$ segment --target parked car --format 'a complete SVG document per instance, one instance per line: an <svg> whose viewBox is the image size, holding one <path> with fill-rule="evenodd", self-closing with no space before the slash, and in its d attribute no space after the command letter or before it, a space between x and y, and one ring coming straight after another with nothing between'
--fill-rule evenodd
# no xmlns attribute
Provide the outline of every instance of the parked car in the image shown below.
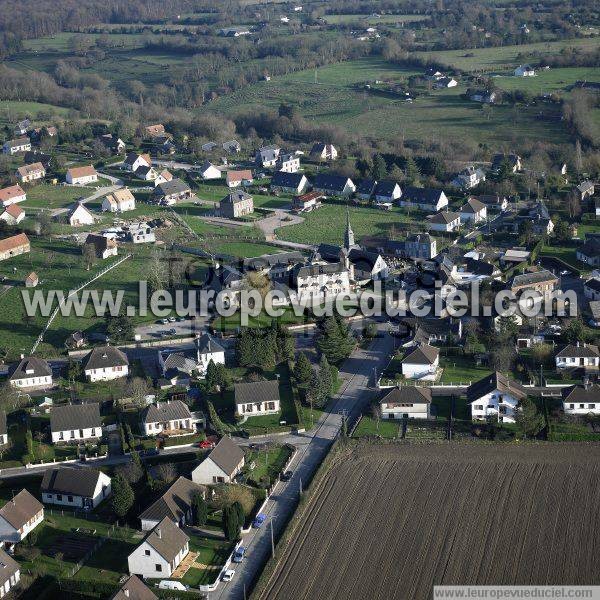
<svg viewBox="0 0 600 600"><path fill-rule="evenodd" d="M229 569L228 569L223 573L222 577L222 581L225 582L230 582L233 578L235 574L235 570Z"/></svg>
<svg viewBox="0 0 600 600"><path fill-rule="evenodd" d="M235 552L232 559L234 563L241 563L243 560L245 555L245 551L246 549L242 546L240 546Z"/></svg>
<svg viewBox="0 0 600 600"><path fill-rule="evenodd" d="M167 580L163 580L159 582L158 587L160 589L171 590L186 591L186 587L183 583L176 581Z"/></svg>
<svg viewBox="0 0 600 600"><path fill-rule="evenodd" d="M164 325L168 324L169 322L170 321L166 318L164 318L160 320L160 323Z"/></svg>
<svg viewBox="0 0 600 600"><path fill-rule="evenodd" d="M267 519L267 515L263 513L259 513L255 518L252 524L253 528L260 528L266 520Z"/></svg>
<svg viewBox="0 0 600 600"><path fill-rule="evenodd" d="M289 470L282 473L281 473L280 477L281 481L287 482L288 481L292 478L293 472L290 470Z"/></svg>
<svg viewBox="0 0 600 600"><path fill-rule="evenodd" d="M172 323L176 322L176 318L172 316L168 318L168 322Z"/></svg>
<svg viewBox="0 0 600 600"><path fill-rule="evenodd" d="M198 443L198 447L202 449L209 449L214 447L215 446L214 442L212 442L208 440L203 440Z"/></svg>

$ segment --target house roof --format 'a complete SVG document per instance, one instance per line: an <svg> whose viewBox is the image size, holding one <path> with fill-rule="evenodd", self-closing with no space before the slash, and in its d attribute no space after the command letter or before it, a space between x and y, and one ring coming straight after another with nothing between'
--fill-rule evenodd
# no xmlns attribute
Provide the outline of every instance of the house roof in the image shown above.
<svg viewBox="0 0 600 600"><path fill-rule="evenodd" d="M235 182L248 181L253 181L253 175L251 170L229 170L226 174L226 179L227 183Z"/></svg>
<svg viewBox="0 0 600 600"><path fill-rule="evenodd" d="M135 199L131 191L127 188L122 188L111 193L106 196L106 199L112 204L118 204L123 202L127 202Z"/></svg>
<svg viewBox="0 0 600 600"><path fill-rule="evenodd" d="M30 493L26 489L22 489L19 493L15 495L13 499L8 501L0 510L0 516L12 526L16 529L20 529L22 527L43 509L43 505Z"/></svg>
<svg viewBox="0 0 600 600"><path fill-rule="evenodd" d="M93 214L91 212L85 205L80 202L77 202L73 205L72 205L68 213L68 218L70 218L78 211L83 211L89 215L93 218Z"/></svg>
<svg viewBox="0 0 600 600"><path fill-rule="evenodd" d="M457 213L449 211L443 211L435 214L431 216L427 217L430 223L439 224L449 224L456 221L458 219L460 219L460 215Z"/></svg>
<svg viewBox="0 0 600 600"><path fill-rule="evenodd" d="M152 124L154 125L149 125L145 127L145 131L151 135L160 135L165 133L165 128L163 124Z"/></svg>
<svg viewBox="0 0 600 600"><path fill-rule="evenodd" d="M221 203L226 204L233 204L231 205L237 204L243 202L247 200L251 200L254 198L249 194L242 190L234 190L227 194L221 201Z"/></svg>
<svg viewBox="0 0 600 600"><path fill-rule="evenodd" d="M280 399L279 384L277 380L271 380L267 381L246 382L234 384L235 404L242 404L256 402L266 402Z"/></svg>
<svg viewBox="0 0 600 600"><path fill-rule="evenodd" d="M377 183L376 187L374 192L375 196L381 196L391 198L395 190L399 185L397 182L389 180L384 180Z"/></svg>
<svg viewBox="0 0 600 600"><path fill-rule="evenodd" d="M600 279L594 278L592 278L585 282L585 287L596 292L600 292Z"/></svg>
<svg viewBox="0 0 600 600"><path fill-rule="evenodd" d="M336 192L343 192L348 183L352 184L352 180L346 176L325 174L323 172L316 175L314 182L314 187L320 189Z"/></svg>
<svg viewBox="0 0 600 600"><path fill-rule="evenodd" d="M0 189L0 201L4 203L11 200L16 197L19 197L25 195L25 192L19 184L15 184L15 185Z"/></svg>
<svg viewBox="0 0 600 600"><path fill-rule="evenodd" d="M423 344L418 346L404 357L401 362L404 364L419 364L432 365L439 356L439 349L427 344Z"/></svg>
<svg viewBox="0 0 600 600"><path fill-rule="evenodd" d="M18 218L20 215L25 214L25 211L20 207L16 204L11 204L6 207L2 214L6 213L14 218Z"/></svg>
<svg viewBox="0 0 600 600"><path fill-rule="evenodd" d="M179 178L174 178L169 181L163 182L159 184L156 188L155 193L166 196L174 194L185 193L191 191L190 186Z"/></svg>
<svg viewBox="0 0 600 600"><path fill-rule="evenodd" d="M579 191L583 193L594 190L594 184L591 180L586 180L578 185L577 188Z"/></svg>
<svg viewBox="0 0 600 600"><path fill-rule="evenodd" d="M166 169L165 169L160 172L159 176L163 178L167 182L172 181L173 179L173 175Z"/></svg>
<svg viewBox="0 0 600 600"><path fill-rule="evenodd" d="M0 435L8 434L7 433L7 423L6 414L4 411L0 411Z"/></svg>
<svg viewBox="0 0 600 600"><path fill-rule="evenodd" d="M502 196L495 194L484 194L473 197L479 201L483 204L487 206L494 205L502 205L506 198Z"/></svg>
<svg viewBox="0 0 600 600"><path fill-rule="evenodd" d="M474 197L470 197L465 204L461 207L460 212L463 213L475 214L486 208L486 205Z"/></svg>
<svg viewBox="0 0 600 600"><path fill-rule="evenodd" d="M301 173L290 173L279 171L273 175L270 186L281 187L285 187L290 188L297 189L305 178L305 176Z"/></svg>
<svg viewBox="0 0 600 600"><path fill-rule="evenodd" d="M128 366L129 362L127 356L119 349L113 346L103 346L99 347L93 348L84 360L83 366L85 371L94 369L107 368L122 366Z"/></svg>
<svg viewBox="0 0 600 600"><path fill-rule="evenodd" d="M169 421L177 419L187 419L191 418L191 414L187 405L180 400L172 400L174 401L161 402L148 406L144 413L143 420L144 423L153 423L163 421Z"/></svg>
<svg viewBox="0 0 600 600"><path fill-rule="evenodd" d="M208 333L204 333L196 342L198 354L210 354L218 352L224 352L224 348Z"/></svg>
<svg viewBox="0 0 600 600"><path fill-rule="evenodd" d="M76 469L68 467L59 468L46 470L40 487L41 492L65 494L93 498L99 480L102 474L99 470L91 468L80 469Z"/></svg>
<svg viewBox="0 0 600 600"><path fill-rule="evenodd" d="M166 519L171 523L169 524L178 523L183 516L188 512L193 503L193 500L197 493L204 493L204 487L184 477L180 476L161 496L139 515L140 520L159 521Z"/></svg>
<svg viewBox="0 0 600 600"><path fill-rule="evenodd" d="M4 587L5 585L16 573L20 571L20 566L11 556L7 554L4 550L0 549L0 587Z"/></svg>
<svg viewBox="0 0 600 600"><path fill-rule="evenodd" d="M102 252L108 249L113 248L117 246L116 240L107 237L102 235L94 234L88 234L84 243L85 246L89 244L94 245L96 252Z"/></svg>
<svg viewBox="0 0 600 600"><path fill-rule="evenodd" d="M50 414L50 426L52 432L68 431L69 430L91 428L101 428L101 423L99 403L87 403L89 404L68 405L56 406L52 407Z"/></svg>
<svg viewBox="0 0 600 600"><path fill-rule="evenodd" d="M49 365L45 360L35 356L29 356L22 359L13 369L9 377L12 380L34 377L43 377L52 375L52 370Z"/></svg>
<svg viewBox="0 0 600 600"><path fill-rule="evenodd" d="M432 398L431 389L413 386L403 386L401 387L396 387L391 390L386 392L380 400L380 404L386 404L391 407L402 404L431 404Z"/></svg>
<svg viewBox="0 0 600 600"><path fill-rule="evenodd" d="M158 600L158 597L135 575L130 575L128 578L119 589L111 598L111 600Z"/></svg>
<svg viewBox="0 0 600 600"><path fill-rule="evenodd" d="M261 161L272 161L276 160L282 150L278 146L270 145L260 148L257 153Z"/></svg>
<svg viewBox="0 0 600 600"><path fill-rule="evenodd" d="M262 255L257 257L248 258L244 259L244 269L260 269L278 267L286 267L295 264L304 260L304 257L300 251L290 251L288 252L281 252L273 254Z"/></svg>
<svg viewBox="0 0 600 600"><path fill-rule="evenodd" d="M91 165L86 165L88 166L75 167L68 169L67 174L71 174L70 175L72 179L90 176L97 174L95 168Z"/></svg>
<svg viewBox="0 0 600 600"><path fill-rule="evenodd" d="M170 518L164 517L147 536L143 542L149 545L161 556L167 561L171 563L181 551L189 540L189 538L181 528L174 524Z"/></svg>
<svg viewBox="0 0 600 600"><path fill-rule="evenodd" d="M25 245L29 245L30 242L26 234L20 232L20 234L6 238L0 240L0 252L6 252Z"/></svg>
<svg viewBox="0 0 600 600"><path fill-rule="evenodd" d="M537 272L526 273L514 276L511 283L511 287L518 287L528 285L532 285L540 283L553 281L557 282L558 278L554 274L547 270L535 271Z"/></svg>
<svg viewBox="0 0 600 600"><path fill-rule="evenodd" d="M578 403L596 403L600 402L600 385L583 386L579 385L575 385L562 389L563 402Z"/></svg>
<svg viewBox="0 0 600 600"><path fill-rule="evenodd" d="M578 344L570 344L566 346L556 354L557 358L569 357L582 358L596 358L600 357L600 353L597 346L589 344Z"/></svg>
<svg viewBox="0 0 600 600"><path fill-rule="evenodd" d="M225 473L231 476L244 457L244 452L227 436L221 438L221 439L210 453L208 457L215 464Z"/></svg>
<svg viewBox="0 0 600 600"><path fill-rule="evenodd" d="M164 370L169 371L174 370L191 375L193 371L197 369L197 365L196 361L188 357L182 352L168 354L168 355L164 360Z"/></svg>
<svg viewBox="0 0 600 600"><path fill-rule="evenodd" d="M478 400L485 395L496 390L502 393L509 393L519 400L524 399L527 395L526 389L520 384L514 381L497 371L484 377L478 381L470 385L467 389L467 399L468 403Z"/></svg>
<svg viewBox="0 0 600 600"><path fill-rule="evenodd" d="M45 172L45 168L41 162L34 162L36 163L22 165L22 166L18 167L17 171L21 177L25 177L30 174L37 173L41 171Z"/></svg>
<svg viewBox="0 0 600 600"><path fill-rule="evenodd" d="M466 259L466 267L468 271L476 275L492 276L496 269L494 265L485 261L474 259L470 257Z"/></svg>
<svg viewBox="0 0 600 600"><path fill-rule="evenodd" d="M18 138L7 141L4 143L9 147L17 147L25 145L30 144L30 142L29 138L25 137L20 137L22 138Z"/></svg>
<svg viewBox="0 0 600 600"><path fill-rule="evenodd" d="M408 200L409 201L421 204L426 204L437 205L438 202L443 192L442 190L428 188L406 187L402 196L404 201Z"/></svg>
<svg viewBox="0 0 600 600"><path fill-rule="evenodd" d="M140 157L146 162L148 166L151 166L152 162L151 156L145 152L144 154L135 152L131 152L127 154L123 164L130 166L134 164Z"/></svg>
<svg viewBox="0 0 600 600"><path fill-rule="evenodd" d="M358 185L356 190L357 194L362 195L372 195L378 183L376 180L367 178L360 181Z"/></svg>
<svg viewBox="0 0 600 600"><path fill-rule="evenodd" d="M520 158L518 155L511 153L507 154L499 153L493 156L493 162L492 166L495 168L499 167L502 163L506 160L510 166L514 167L518 165Z"/></svg>

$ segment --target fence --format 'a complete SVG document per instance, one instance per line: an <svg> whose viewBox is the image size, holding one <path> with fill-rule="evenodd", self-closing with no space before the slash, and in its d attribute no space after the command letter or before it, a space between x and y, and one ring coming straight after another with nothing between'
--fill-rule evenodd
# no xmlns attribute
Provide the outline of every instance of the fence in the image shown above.
<svg viewBox="0 0 600 600"><path fill-rule="evenodd" d="M61 300L50 316L43 330L36 340L31 350L31 354L34 354L39 344L43 341L43 337L51 324L56 317L61 307L69 298L83 289L91 283L95 281L111 270L118 266L133 255L129 254L114 263L106 267L99 272L76 289L69 291L66 297Z"/></svg>

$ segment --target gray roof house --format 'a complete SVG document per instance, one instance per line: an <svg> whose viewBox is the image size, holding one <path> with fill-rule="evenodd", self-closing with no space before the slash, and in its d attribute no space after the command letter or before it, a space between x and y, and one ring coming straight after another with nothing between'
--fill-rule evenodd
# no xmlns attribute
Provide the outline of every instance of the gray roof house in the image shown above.
<svg viewBox="0 0 600 600"><path fill-rule="evenodd" d="M130 575L117 591L111 598L110 600L158 600L158 597L135 575Z"/></svg>
<svg viewBox="0 0 600 600"><path fill-rule="evenodd" d="M102 433L102 426L99 405L98 403L87 403L89 404L65 405L52 407L50 414L50 428L53 442L76 442L101 437Z"/></svg>
<svg viewBox="0 0 600 600"><path fill-rule="evenodd" d="M113 346L94 347L85 358L83 362L83 368L85 376L91 381L106 380L114 379L127 376L129 369L129 361L125 353Z"/></svg>
<svg viewBox="0 0 600 600"><path fill-rule="evenodd" d="M382 419L401 419L405 418L418 419L428 419L431 415L430 410L432 399L431 388L427 387L405 386L393 388L385 393L379 402Z"/></svg>
<svg viewBox="0 0 600 600"><path fill-rule="evenodd" d="M320 173L316 175L313 185L314 189L323 193L327 193L333 195L346 196L356 192L356 187L350 178L345 176Z"/></svg>
<svg viewBox="0 0 600 600"><path fill-rule="evenodd" d="M22 389L30 389L47 387L52 384L52 370L47 361L35 356L29 356L24 358L10 370L9 379L12 386Z"/></svg>
<svg viewBox="0 0 600 600"><path fill-rule="evenodd" d="M191 475L193 481L200 484L208 484L226 483L231 482L244 466L244 453L229 437L223 437L202 463L195 468Z"/></svg>
<svg viewBox="0 0 600 600"><path fill-rule="evenodd" d="M284 191L289 191L290 193L301 194L306 191L309 182L305 175L301 173L290 173L281 171L277 171L273 176L271 180L270 187L273 189L278 189Z"/></svg>
<svg viewBox="0 0 600 600"><path fill-rule="evenodd" d="M77 469L66 467L45 470L40 489L43 502L71 506L77 508L93 508L109 495L111 490L111 479L104 473L94 468Z"/></svg>
<svg viewBox="0 0 600 600"><path fill-rule="evenodd" d="M420 208L427 211L436 212L448 205L448 200L443 190L427 188L407 187L404 190L399 202L401 206L412 206Z"/></svg>
<svg viewBox="0 0 600 600"><path fill-rule="evenodd" d="M195 430L195 426L201 419L193 415L186 404L180 400L173 400L165 402L158 402L147 407L142 416L142 427L147 435L156 435L161 434L175 436L192 434Z"/></svg>

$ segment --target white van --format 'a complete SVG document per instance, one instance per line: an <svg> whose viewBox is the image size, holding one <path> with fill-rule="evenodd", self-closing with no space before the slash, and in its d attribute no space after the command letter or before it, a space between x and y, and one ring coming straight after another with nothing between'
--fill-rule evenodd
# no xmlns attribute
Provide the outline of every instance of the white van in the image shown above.
<svg viewBox="0 0 600 600"><path fill-rule="evenodd" d="M186 591L186 586L180 582L176 581L168 580L162 580L158 585L158 589L166 589L171 590Z"/></svg>

